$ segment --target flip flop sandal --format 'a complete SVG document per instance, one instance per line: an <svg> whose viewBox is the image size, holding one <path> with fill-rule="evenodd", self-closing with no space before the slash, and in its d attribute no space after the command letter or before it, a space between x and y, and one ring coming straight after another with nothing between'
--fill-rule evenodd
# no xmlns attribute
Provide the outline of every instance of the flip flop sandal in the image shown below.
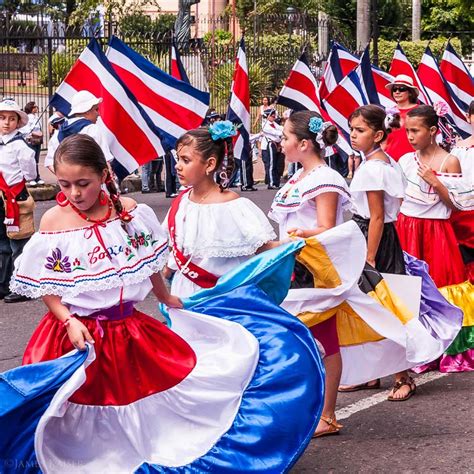
<svg viewBox="0 0 474 474"><path fill-rule="evenodd" d="M393 394L388 396L387 399L388 401L399 402L408 400L411 396L415 394L416 390L416 386L413 378L411 377L406 378L404 377L395 383L393 387ZM407 386L411 389L404 397L398 398L394 398L393 396L402 386Z"/></svg>
<svg viewBox="0 0 474 474"><path fill-rule="evenodd" d="M331 417L329 417L321 416L320 419L327 423L328 427L325 431L318 433L315 432L312 437L313 438L323 437L325 436L338 435L343 425L337 423L335 416Z"/></svg>
<svg viewBox="0 0 474 474"><path fill-rule="evenodd" d="M342 388L338 388L338 392L343 393L353 392L363 390L381 389L380 388L381 384L380 379L377 379L375 383L370 385L370 381L366 383Z"/></svg>

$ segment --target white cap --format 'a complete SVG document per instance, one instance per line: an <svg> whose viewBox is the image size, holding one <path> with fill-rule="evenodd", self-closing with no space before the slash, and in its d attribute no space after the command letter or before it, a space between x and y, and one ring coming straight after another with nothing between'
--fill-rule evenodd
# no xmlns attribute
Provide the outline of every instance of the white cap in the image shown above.
<svg viewBox="0 0 474 474"><path fill-rule="evenodd" d="M0 104L0 112L5 111L9 111L17 113L19 117L19 122L17 128L20 128L24 126L28 123L28 116L19 106L14 100L9 98L1 101Z"/></svg>
<svg viewBox="0 0 474 474"><path fill-rule="evenodd" d="M98 98L88 91L84 90L81 90L74 95L71 101L71 110L69 114L71 116L76 114L85 113L92 109L95 106L102 102L102 98Z"/></svg>

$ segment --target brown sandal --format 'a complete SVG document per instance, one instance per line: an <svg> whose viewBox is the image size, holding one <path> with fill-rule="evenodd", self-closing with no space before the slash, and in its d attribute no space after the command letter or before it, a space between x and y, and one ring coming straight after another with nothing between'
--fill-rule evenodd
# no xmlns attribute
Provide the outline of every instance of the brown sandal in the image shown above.
<svg viewBox="0 0 474 474"><path fill-rule="evenodd" d="M403 377L395 383L392 389L393 393L387 397L388 401L392 401L396 402L405 401L409 399L416 391L416 385L412 377ZM398 398L394 398L395 393L403 386L409 386L410 390L404 397Z"/></svg>
<svg viewBox="0 0 474 474"><path fill-rule="evenodd" d="M343 393L353 392L363 390L365 390L380 389L381 385L381 383L380 379L376 379L374 383L369 382L361 384L350 386L339 386L338 388L338 392Z"/></svg>
<svg viewBox="0 0 474 474"><path fill-rule="evenodd" d="M326 417L322 415L321 415L320 419L325 422L328 426L327 430L322 432L318 433L315 432L312 437L313 438L314 438L333 435L339 434L340 431L343 426L336 421L335 414L331 417Z"/></svg>

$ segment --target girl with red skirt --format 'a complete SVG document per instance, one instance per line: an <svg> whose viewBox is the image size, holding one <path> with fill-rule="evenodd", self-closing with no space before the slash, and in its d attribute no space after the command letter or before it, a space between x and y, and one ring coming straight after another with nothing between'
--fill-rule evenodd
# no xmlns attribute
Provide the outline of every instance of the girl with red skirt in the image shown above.
<svg viewBox="0 0 474 474"><path fill-rule="evenodd" d="M438 117L432 106L421 105L407 113L406 128L408 139L416 152L405 154L399 161L408 183L405 197L396 226L402 248L411 255L427 262L430 275L446 298L464 311L463 326L471 326L474 308L471 299L472 285L467 279L463 262L456 237L450 219L454 207L449 194L462 184L461 166L458 159L438 146L435 139L438 129ZM459 354L455 340L440 362L440 370L446 372L474 370L474 353L471 346Z"/></svg>

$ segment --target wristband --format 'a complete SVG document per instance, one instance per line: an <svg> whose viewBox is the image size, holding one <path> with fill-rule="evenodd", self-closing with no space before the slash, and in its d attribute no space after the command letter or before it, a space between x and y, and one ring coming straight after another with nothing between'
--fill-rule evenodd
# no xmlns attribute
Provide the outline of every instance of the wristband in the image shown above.
<svg viewBox="0 0 474 474"><path fill-rule="evenodd" d="M74 319L75 319L75 317L74 315L70 315L67 319L62 322L62 326L67 329L69 326L71 320Z"/></svg>

